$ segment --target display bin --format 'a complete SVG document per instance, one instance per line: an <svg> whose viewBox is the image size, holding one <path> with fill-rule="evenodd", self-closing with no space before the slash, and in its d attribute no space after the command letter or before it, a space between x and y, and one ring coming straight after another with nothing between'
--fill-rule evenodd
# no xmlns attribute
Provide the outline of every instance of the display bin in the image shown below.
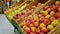
<svg viewBox="0 0 60 34"><path fill-rule="evenodd" d="M54 3L54 2L58 0L50 0L47 2L39 8L35 9L35 11L30 15L34 15L36 12L39 13L38 11L42 10L46 5L50 5ZM48 34L55 34L59 29L60 25L57 25L54 29L47 33ZM23 32L22 33L26 34L22 28L20 26L20 28ZM26 19L30 17L28 15L28 17L21 21L21 22L25 20L28 20ZM60 33L59 31L57 34ZM51 3L50 4L50 2L51 2ZM16 21L15 20L15 22L16 22Z"/></svg>
<svg viewBox="0 0 60 34"><path fill-rule="evenodd" d="M35 9L35 11L31 15L34 15L37 12L41 10L47 5L50 5L55 2L56 0L49 0L47 2L45 1L45 2L43 2L44 4L39 7L39 8ZM14 23L14 27L15 27L15 29L17 29L17 30L20 34L26 34L24 31L21 27L19 27L19 24L14 19L11 21L11 23ZM60 27L60 25L56 26L54 29L46 34L55 34L55 31L58 29L58 27ZM35 1L35 4L33 2L31 6L34 5L37 3L36 1L39 1L39 0L37 0ZM27 19L26 19L29 18L29 16L27 18L23 19L21 22ZM41 1L40 1L41 2ZM46 2L46 3L45 2ZM51 3L50 2L51 2ZM9 20L10 21L10 20ZM19 22L20 23L20 22Z"/></svg>

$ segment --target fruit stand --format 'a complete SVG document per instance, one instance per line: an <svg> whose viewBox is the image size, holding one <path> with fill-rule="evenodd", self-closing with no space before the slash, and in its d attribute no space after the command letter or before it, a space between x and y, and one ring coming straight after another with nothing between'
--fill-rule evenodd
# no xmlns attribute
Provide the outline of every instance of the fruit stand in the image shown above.
<svg viewBox="0 0 60 34"><path fill-rule="evenodd" d="M15 28L16 30L17 28L17 31L21 34L59 34L60 33L59 29L60 31L60 0L48 0L44 1L38 0L27 0L23 2L19 4L19 2L17 5L10 9L6 11L5 10L5 14L7 18L12 24ZM55 32L59 31L58 32L58 33Z"/></svg>

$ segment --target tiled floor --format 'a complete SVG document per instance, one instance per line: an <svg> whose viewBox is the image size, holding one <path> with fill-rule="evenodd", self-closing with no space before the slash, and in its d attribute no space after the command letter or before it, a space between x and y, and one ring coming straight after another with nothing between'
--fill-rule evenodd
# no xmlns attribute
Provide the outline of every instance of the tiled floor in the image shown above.
<svg viewBox="0 0 60 34"><path fill-rule="evenodd" d="M5 15L1 14L0 15L0 34L19 34L14 32L14 28L6 18Z"/></svg>

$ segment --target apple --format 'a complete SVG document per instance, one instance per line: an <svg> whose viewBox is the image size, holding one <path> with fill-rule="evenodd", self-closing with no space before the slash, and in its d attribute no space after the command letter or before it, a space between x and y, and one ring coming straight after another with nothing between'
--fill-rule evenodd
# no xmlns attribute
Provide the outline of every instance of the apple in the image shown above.
<svg viewBox="0 0 60 34"><path fill-rule="evenodd" d="M51 15L46 15L45 18L48 18L46 19L50 18Z"/></svg>
<svg viewBox="0 0 60 34"><path fill-rule="evenodd" d="M29 16L31 14L31 10L28 10L27 15Z"/></svg>
<svg viewBox="0 0 60 34"><path fill-rule="evenodd" d="M48 32L47 28L43 27L41 30L41 32L47 33Z"/></svg>
<svg viewBox="0 0 60 34"><path fill-rule="evenodd" d="M36 31L36 27L30 27L33 33L34 32Z"/></svg>
<svg viewBox="0 0 60 34"><path fill-rule="evenodd" d="M51 5L54 7L52 7L54 11L58 9L58 8L55 4Z"/></svg>
<svg viewBox="0 0 60 34"><path fill-rule="evenodd" d="M38 19L38 15L36 14L34 14L33 17L35 20Z"/></svg>
<svg viewBox="0 0 60 34"><path fill-rule="evenodd" d="M44 10L42 10L41 9L40 14L44 13Z"/></svg>
<svg viewBox="0 0 60 34"><path fill-rule="evenodd" d="M47 26L43 23L41 23L39 27L42 28Z"/></svg>
<svg viewBox="0 0 60 34"><path fill-rule="evenodd" d="M31 23L29 27L33 27L35 26Z"/></svg>
<svg viewBox="0 0 60 34"><path fill-rule="evenodd" d="M48 25L47 28L49 30L51 30L55 27L52 25Z"/></svg>
<svg viewBox="0 0 60 34"><path fill-rule="evenodd" d="M29 19L32 24L34 21L35 21L33 17L30 17Z"/></svg>
<svg viewBox="0 0 60 34"><path fill-rule="evenodd" d="M24 30L27 26L28 25L25 25L21 28Z"/></svg>
<svg viewBox="0 0 60 34"><path fill-rule="evenodd" d="M40 32L39 34L46 34L44 32Z"/></svg>
<svg viewBox="0 0 60 34"><path fill-rule="evenodd" d="M45 10L49 13L51 10L51 8L47 8L49 9Z"/></svg>
<svg viewBox="0 0 60 34"><path fill-rule="evenodd" d="M55 3L56 5L60 5L60 1L56 1Z"/></svg>
<svg viewBox="0 0 60 34"><path fill-rule="evenodd" d="M47 25L49 25L51 23L50 19L44 19L43 23Z"/></svg>
<svg viewBox="0 0 60 34"><path fill-rule="evenodd" d="M44 15L43 17L40 13L38 16L38 18L44 17Z"/></svg>
<svg viewBox="0 0 60 34"><path fill-rule="evenodd" d="M29 34L37 34L33 32L32 32Z"/></svg>
<svg viewBox="0 0 60 34"><path fill-rule="evenodd" d="M53 20L55 21L52 21L51 25L55 26L59 25L59 21L57 20Z"/></svg>
<svg viewBox="0 0 60 34"><path fill-rule="evenodd" d="M39 16L39 21L42 22L44 21L45 17L43 16Z"/></svg>
<svg viewBox="0 0 60 34"><path fill-rule="evenodd" d="M22 27L27 24L25 23L20 23L19 26Z"/></svg>
<svg viewBox="0 0 60 34"><path fill-rule="evenodd" d="M37 34L40 33L40 28L37 28L36 31Z"/></svg>
<svg viewBox="0 0 60 34"><path fill-rule="evenodd" d="M60 11L60 7L59 6L58 11Z"/></svg>
<svg viewBox="0 0 60 34"><path fill-rule="evenodd" d="M27 27L28 25L29 27L31 23L28 19L26 22Z"/></svg>
<svg viewBox="0 0 60 34"><path fill-rule="evenodd" d="M57 18L60 18L60 12L58 12L55 14L53 15Z"/></svg>
<svg viewBox="0 0 60 34"><path fill-rule="evenodd" d="M41 10L40 13L43 17L44 16L48 15L48 11L44 10Z"/></svg>
<svg viewBox="0 0 60 34"><path fill-rule="evenodd" d="M30 33L31 31L32 30L28 27L27 27L24 29L26 33Z"/></svg>
<svg viewBox="0 0 60 34"><path fill-rule="evenodd" d="M50 7L48 6L44 7L44 9L46 10Z"/></svg>
<svg viewBox="0 0 60 34"><path fill-rule="evenodd" d="M58 18L57 19L60 23L60 18Z"/></svg>
<svg viewBox="0 0 60 34"><path fill-rule="evenodd" d="M52 21L56 19L54 16L51 16L49 19Z"/></svg>
<svg viewBox="0 0 60 34"><path fill-rule="evenodd" d="M52 11L51 10L50 15L54 15L55 13L56 12Z"/></svg>
<svg viewBox="0 0 60 34"><path fill-rule="evenodd" d="M38 27L39 23L40 22L35 22L33 23L35 27Z"/></svg>
<svg viewBox="0 0 60 34"><path fill-rule="evenodd" d="M44 11L43 15L45 16L48 15L48 11Z"/></svg>

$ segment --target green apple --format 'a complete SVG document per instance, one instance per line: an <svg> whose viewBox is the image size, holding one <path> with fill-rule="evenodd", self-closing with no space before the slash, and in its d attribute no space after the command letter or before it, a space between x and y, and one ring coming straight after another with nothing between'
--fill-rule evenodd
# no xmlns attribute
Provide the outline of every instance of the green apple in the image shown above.
<svg viewBox="0 0 60 34"><path fill-rule="evenodd" d="M48 15L48 11L44 11L44 15Z"/></svg>
<svg viewBox="0 0 60 34"><path fill-rule="evenodd" d="M40 26L40 28L46 27L47 26L43 23L41 23Z"/></svg>
<svg viewBox="0 0 60 34"><path fill-rule="evenodd" d="M51 25L56 26L60 24L58 20L53 20L55 21L52 21Z"/></svg>
<svg viewBox="0 0 60 34"><path fill-rule="evenodd" d="M36 27L31 27L32 32L35 32L36 31Z"/></svg>
<svg viewBox="0 0 60 34"><path fill-rule="evenodd" d="M33 17L34 19L38 19L38 15L36 14L34 14Z"/></svg>
<svg viewBox="0 0 60 34"><path fill-rule="evenodd" d="M55 12L53 11L51 11L50 14L51 15L55 14Z"/></svg>
<svg viewBox="0 0 60 34"><path fill-rule="evenodd" d="M52 25L48 25L47 28L49 30L51 30L55 27Z"/></svg>
<svg viewBox="0 0 60 34"><path fill-rule="evenodd" d="M50 15L46 15L45 18L50 18Z"/></svg>

